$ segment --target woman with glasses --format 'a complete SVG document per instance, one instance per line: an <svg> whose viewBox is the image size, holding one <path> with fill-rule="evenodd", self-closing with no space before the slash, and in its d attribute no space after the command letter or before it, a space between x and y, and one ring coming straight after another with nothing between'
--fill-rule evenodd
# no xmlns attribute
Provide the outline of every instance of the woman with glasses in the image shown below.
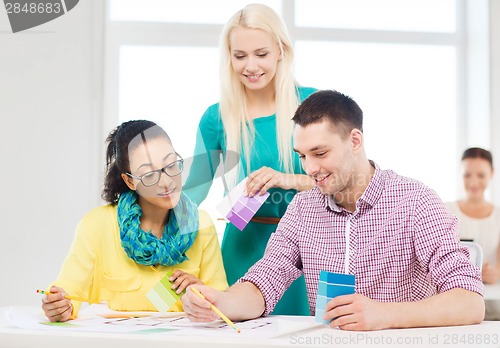
<svg viewBox="0 0 500 348"><path fill-rule="evenodd" d="M57 279L48 289L50 293L42 301L42 308L50 321L64 321L77 316L81 302L70 300L63 296L69 295L87 299L91 302L106 301L110 309L124 311L156 311L156 307L148 299L149 291L168 274L173 273L169 279L175 292L180 293L190 284L207 284L223 290L228 287L215 228L208 214L198 209L181 190L182 182L183 159L176 153L167 133L153 122L138 120L123 123L107 136L107 160L106 173L102 198L109 204L93 209L83 218L77 227L74 241ZM169 309L182 312L182 304L178 302Z"/></svg>

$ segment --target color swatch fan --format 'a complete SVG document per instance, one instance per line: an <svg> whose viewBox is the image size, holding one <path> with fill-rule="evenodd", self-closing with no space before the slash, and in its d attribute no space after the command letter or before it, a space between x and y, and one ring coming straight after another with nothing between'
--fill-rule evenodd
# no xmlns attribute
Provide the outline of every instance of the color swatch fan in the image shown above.
<svg viewBox="0 0 500 348"><path fill-rule="evenodd" d="M168 271L166 276L161 279L146 295L153 305L157 308L159 312L167 312L176 302L180 300L185 291L183 291L179 294L176 293L174 289L171 289L172 283L169 279L172 275L172 271Z"/></svg>
<svg viewBox="0 0 500 348"><path fill-rule="evenodd" d="M245 188L248 178L244 178L232 191L230 191L226 196L217 206L217 208L223 215L230 222L241 231L243 230L269 196L268 192L261 196L259 195L252 197L245 196Z"/></svg>
<svg viewBox="0 0 500 348"><path fill-rule="evenodd" d="M318 285L318 292L316 302L315 321L329 325L329 320L327 321L323 320L326 304L331 300L337 296L343 295L354 294L355 292L355 275L334 273L321 270L320 273Z"/></svg>

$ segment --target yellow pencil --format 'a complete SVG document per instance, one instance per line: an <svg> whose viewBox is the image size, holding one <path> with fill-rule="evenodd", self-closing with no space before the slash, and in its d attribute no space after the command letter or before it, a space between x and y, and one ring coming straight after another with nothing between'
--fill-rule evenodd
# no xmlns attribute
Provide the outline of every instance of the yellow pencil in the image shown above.
<svg viewBox="0 0 500 348"><path fill-rule="evenodd" d="M90 304L93 303L101 303L99 302L90 300L90 299L83 298L74 296L67 295L63 296L67 299L79 301L84 302L86 302ZM36 290L37 293L48 295L53 294L53 293L42 290Z"/></svg>
<svg viewBox="0 0 500 348"><path fill-rule="evenodd" d="M211 305L211 309L221 318L229 325L234 329L235 329L237 333L240 333L240 329L238 329L232 321L228 318L216 307L212 304ZM195 293L201 298L206 300L206 298L196 289L192 287L191 286L191 290Z"/></svg>

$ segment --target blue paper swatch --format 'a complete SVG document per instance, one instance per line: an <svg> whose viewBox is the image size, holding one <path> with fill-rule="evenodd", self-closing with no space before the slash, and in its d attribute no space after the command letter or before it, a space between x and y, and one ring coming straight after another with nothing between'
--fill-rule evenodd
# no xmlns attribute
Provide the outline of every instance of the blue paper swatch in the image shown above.
<svg viewBox="0 0 500 348"><path fill-rule="evenodd" d="M329 325L329 320L323 320L326 304L332 299L341 295L355 294L355 276L353 275L335 273L321 270L320 273L318 285L318 292L316 302L315 321Z"/></svg>

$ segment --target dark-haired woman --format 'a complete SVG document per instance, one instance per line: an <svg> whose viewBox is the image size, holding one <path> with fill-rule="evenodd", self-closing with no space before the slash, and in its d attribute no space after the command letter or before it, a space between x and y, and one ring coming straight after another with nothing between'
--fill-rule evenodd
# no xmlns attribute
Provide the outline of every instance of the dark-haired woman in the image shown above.
<svg viewBox="0 0 500 348"><path fill-rule="evenodd" d="M465 197L460 200L446 203L447 208L458 217L460 238L472 240L480 245L483 250L482 280L486 284L492 284L500 281L500 207L494 205L486 200L485 193L493 177L494 172L492 155L490 151L476 147L465 149L461 159L463 171L463 183L465 191ZM498 301L486 300L486 320L500 320L500 305Z"/></svg>
<svg viewBox="0 0 500 348"><path fill-rule="evenodd" d="M76 317L81 303L63 297L69 295L88 299L94 302L106 301L111 309L126 311L156 311L146 295L169 271L173 272L171 279L177 292L182 292L189 284L203 283L223 290L228 287L215 228L208 214L198 209L181 191L182 158L176 153L167 133L153 122L141 120L125 122L108 135L106 178L102 198L110 204L95 208L86 215L77 226L75 238L57 279L48 289L51 293L42 300L42 308L50 321L64 321ZM169 310L182 311L182 306L179 301Z"/></svg>

